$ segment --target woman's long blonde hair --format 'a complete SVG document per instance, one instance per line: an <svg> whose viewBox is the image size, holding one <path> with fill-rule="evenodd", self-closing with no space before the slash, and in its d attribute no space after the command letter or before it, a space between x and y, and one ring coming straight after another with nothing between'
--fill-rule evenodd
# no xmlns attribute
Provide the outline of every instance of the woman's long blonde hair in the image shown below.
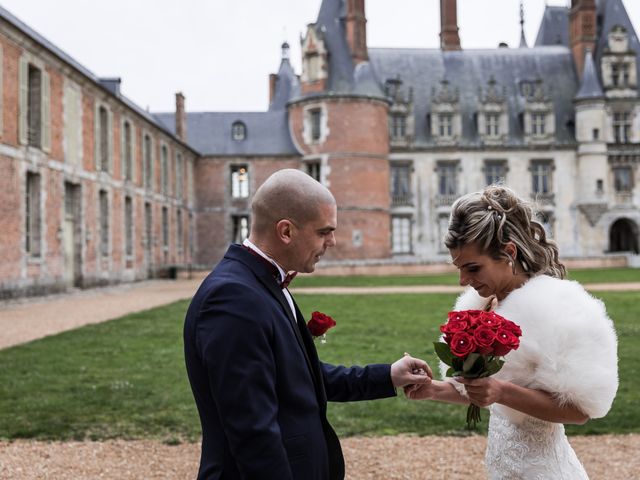
<svg viewBox="0 0 640 480"><path fill-rule="evenodd" d="M521 266L525 274L532 276L540 273L559 278L566 278L566 269L558 257L558 247L553 240L548 239L544 227L534 218L534 211L531 205L517 196L509 187L492 185L479 192L470 193L457 199L452 207L448 230L444 241L447 248L451 249L470 244L476 244L482 252L496 259L514 260L514 272L516 263ZM512 242L517 248L516 259L511 259L504 249L507 242Z"/></svg>

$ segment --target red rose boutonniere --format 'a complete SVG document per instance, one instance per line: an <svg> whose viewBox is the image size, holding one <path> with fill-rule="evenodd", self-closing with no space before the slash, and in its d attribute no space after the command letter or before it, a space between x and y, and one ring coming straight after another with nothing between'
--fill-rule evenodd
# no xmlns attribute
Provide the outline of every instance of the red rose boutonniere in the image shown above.
<svg viewBox="0 0 640 480"><path fill-rule="evenodd" d="M321 340L322 343L326 343L326 333L328 330L336 325L336 322L329 316L317 311L314 311L311 316L311 319L307 322L307 327L309 331L313 337L322 337Z"/></svg>
<svg viewBox="0 0 640 480"><path fill-rule="evenodd" d="M450 311L447 322L440 327L444 342L434 342L435 353L449 368L445 374L449 377L478 378L490 376L498 372L504 364L503 356L519 347L519 338L522 334L520 327L512 321L508 320L492 311L488 312L480 310ZM467 412L467 428L475 427L476 423L481 420L480 409L477 405L471 404Z"/></svg>

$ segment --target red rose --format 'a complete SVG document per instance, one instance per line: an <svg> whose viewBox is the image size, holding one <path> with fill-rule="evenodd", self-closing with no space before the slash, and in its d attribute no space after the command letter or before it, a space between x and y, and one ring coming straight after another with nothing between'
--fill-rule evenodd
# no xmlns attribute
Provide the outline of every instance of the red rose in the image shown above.
<svg viewBox="0 0 640 480"><path fill-rule="evenodd" d="M463 357L470 353L475 349L476 345L472 336L465 332L458 332L453 335L450 345L451 352L458 357Z"/></svg>
<svg viewBox="0 0 640 480"><path fill-rule="evenodd" d="M496 332L487 326L480 326L473 332L473 337L475 342L478 347L477 353L484 355L492 354L493 350L492 346L496 339Z"/></svg>
<svg viewBox="0 0 640 480"><path fill-rule="evenodd" d="M469 327L469 323L464 320L450 320L439 328L442 333L446 333L453 334L458 332L465 331Z"/></svg>
<svg viewBox="0 0 640 480"><path fill-rule="evenodd" d="M496 330L502 325L505 319L499 315L494 312L482 312L482 314L479 318L479 324L492 328Z"/></svg>
<svg viewBox="0 0 640 480"><path fill-rule="evenodd" d="M495 356L501 356L505 355L512 350L516 350L519 346L519 340L517 336L512 332L504 328L500 328L496 333L496 340L493 345L494 353Z"/></svg>
<svg viewBox="0 0 640 480"><path fill-rule="evenodd" d="M317 311L312 313L311 318L308 322L307 326L312 336L316 337L321 336L326 333L326 331L336 325L336 322L329 316Z"/></svg>
<svg viewBox="0 0 640 480"><path fill-rule="evenodd" d="M503 328L511 332L518 337L522 336L522 331L520 327L512 321L504 319L503 321L502 328Z"/></svg>
<svg viewBox="0 0 640 480"><path fill-rule="evenodd" d="M484 311L480 310L469 310L467 311L471 325L472 326L476 326L478 325L480 320L485 313Z"/></svg>
<svg viewBox="0 0 640 480"><path fill-rule="evenodd" d="M469 321L469 318L468 311L452 311L448 313L448 320L449 322L454 321Z"/></svg>

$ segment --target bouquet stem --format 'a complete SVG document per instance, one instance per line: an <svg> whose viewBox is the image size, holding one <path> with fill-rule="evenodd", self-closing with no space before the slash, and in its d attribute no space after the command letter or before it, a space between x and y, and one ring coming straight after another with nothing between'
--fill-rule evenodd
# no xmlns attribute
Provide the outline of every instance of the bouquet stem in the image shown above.
<svg viewBox="0 0 640 480"><path fill-rule="evenodd" d="M476 424L481 421L480 407L474 404L470 404L467 411L467 430L476 430Z"/></svg>

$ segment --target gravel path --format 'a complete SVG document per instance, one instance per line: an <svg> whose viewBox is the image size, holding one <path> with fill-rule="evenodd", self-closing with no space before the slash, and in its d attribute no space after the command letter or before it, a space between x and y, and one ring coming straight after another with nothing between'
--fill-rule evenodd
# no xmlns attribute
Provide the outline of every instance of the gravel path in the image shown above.
<svg viewBox="0 0 640 480"><path fill-rule="evenodd" d="M171 446L151 441L131 441L117 440L104 442L40 442L18 441L10 443L0 442L0 478L7 480L49 479L54 480L130 480L195 479L199 456L199 445L194 443ZM419 437L399 435L387 437L355 437L342 440L349 480L486 480L482 463L486 441L485 437ZM640 470L640 459L636 453L640 447L640 435L605 436L572 437L571 442L586 468L592 480L619 480L636 479Z"/></svg>

